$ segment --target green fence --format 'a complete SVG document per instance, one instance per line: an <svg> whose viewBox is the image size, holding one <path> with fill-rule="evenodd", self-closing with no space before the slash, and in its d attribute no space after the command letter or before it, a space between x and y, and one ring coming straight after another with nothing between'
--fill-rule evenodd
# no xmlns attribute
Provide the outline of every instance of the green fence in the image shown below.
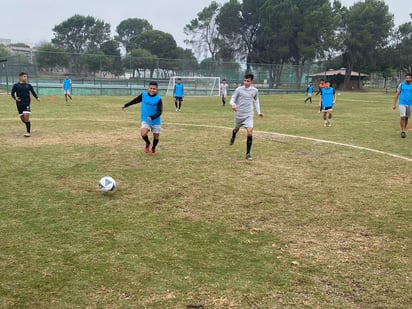
<svg viewBox="0 0 412 309"><path fill-rule="evenodd" d="M203 61L199 63L192 60L182 59L134 58L129 56L121 57L116 57L100 55L78 55L63 53L40 53L32 52L28 55L17 55L6 58L0 64L0 92L9 92L13 83L17 82L19 72L24 71L28 73L30 81L41 95L57 95L62 93L62 84L65 73L69 74L73 84L73 95L105 95L126 96L133 95L146 88L149 81L154 79L160 83L160 93L165 94L171 76L204 77L219 77L228 81L232 89L241 83L244 74L248 69L255 74L255 83L261 88L263 93L270 93L304 91L309 75L324 70L323 65L311 64L303 66L298 66L287 64L250 64L230 62L223 62Z"/></svg>

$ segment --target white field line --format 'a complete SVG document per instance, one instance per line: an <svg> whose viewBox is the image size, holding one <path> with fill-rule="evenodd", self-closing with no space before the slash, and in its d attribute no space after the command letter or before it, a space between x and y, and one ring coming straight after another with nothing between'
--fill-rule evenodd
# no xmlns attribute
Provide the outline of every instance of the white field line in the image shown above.
<svg viewBox="0 0 412 309"><path fill-rule="evenodd" d="M382 155L391 157L410 162L412 162L412 158L407 157L387 152L366 147L326 140L314 138L288 134L266 131L259 131L255 130L254 133L259 133L271 135L304 140L314 142L335 145L354 149L366 151ZM198 127L216 129L229 130L233 129L230 127L220 126L200 124L180 123L169 122L167 123L163 122L164 125L170 125L192 127ZM88 119L74 118L69 121L79 121L102 122L113 122L132 123L136 123L139 121L121 120L110 120ZM60 118L39 118L34 121L50 121L61 120ZM12 120L17 121L16 118L7 118L1 120Z"/></svg>
<svg viewBox="0 0 412 309"><path fill-rule="evenodd" d="M412 162L412 158L410 158L403 156L382 151L357 145L342 143L326 140L314 138L295 135L281 133L265 131L258 131L254 130L255 133L261 133L270 135L286 137L290 138L299 139L315 142L335 145L360 150L362 150L379 154L392 157L403 160L407 161ZM184 126L201 127L208 128L221 129L232 130L232 128L220 126L207 125L197 124L175 123L164 123L168 125Z"/></svg>

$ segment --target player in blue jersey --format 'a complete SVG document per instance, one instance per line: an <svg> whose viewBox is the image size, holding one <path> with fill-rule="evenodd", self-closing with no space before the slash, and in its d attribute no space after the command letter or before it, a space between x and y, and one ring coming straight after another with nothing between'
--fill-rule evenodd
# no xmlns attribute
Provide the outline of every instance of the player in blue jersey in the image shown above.
<svg viewBox="0 0 412 309"><path fill-rule="evenodd" d="M26 137L31 137L31 126L30 117L31 111L30 107L31 99L30 94L34 96L39 103L40 99L34 90L31 84L27 83L27 73L21 72L19 75L19 82L13 85L11 92L11 96L16 102L17 108L21 121L25 124L26 128L26 133L23 135Z"/></svg>
<svg viewBox="0 0 412 309"><path fill-rule="evenodd" d="M71 101L72 99L71 93L72 91L72 83L71 78L70 80L68 73L67 75L66 73L65 78L63 81L63 89L66 103L68 103L68 97Z"/></svg>
<svg viewBox="0 0 412 309"><path fill-rule="evenodd" d="M311 81L307 87L306 92L307 97L305 101L304 102L306 105L307 101L311 101L309 102L312 103L312 98L313 90L314 90L312 82Z"/></svg>
<svg viewBox="0 0 412 309"><path fill-rule="evenodd" d="M176 111L181 111L182 104L184 95L184 87L180 78L178 78L174 87L174 94Z"/></svg>
<svg viewBox="0 0 412 309"><path fill-rule="evenodd" d="M407 73L405 79L405 81L401 83L398 87L393 107L395 111L398 103L399 107L400 117L401 135L402 138L406 138L406 132L408 125L408 121L411 113L412 99L412 73Z"/></svg>
<svg viewBox="0 0 412 309"><path fill-rule="evenodd" d="M160 133L161 129L161 117L163 110L163 105L162 100L158 92L158 83L153 81L149 83L149 87L148 91L141 94L139 96L127 103L122 106L122 110L132 105L136 104L141 103L141 134L142 138L145 142L145 152L149 154L151 143L148 135L151 130L153 134L153 144L151 149L151 153L154 157L156 153L156 148L159 142Z"/></svg>
<svg viewBox="0 0 412 309"><path fill-rule="evenodd" d="M326 81L324 86L321 90L320 107L323 115L324 125L325 127L329 127L331 126L332 114L334 105L336 102L336 93L334 88L330 86L330 81Z"/></svg>

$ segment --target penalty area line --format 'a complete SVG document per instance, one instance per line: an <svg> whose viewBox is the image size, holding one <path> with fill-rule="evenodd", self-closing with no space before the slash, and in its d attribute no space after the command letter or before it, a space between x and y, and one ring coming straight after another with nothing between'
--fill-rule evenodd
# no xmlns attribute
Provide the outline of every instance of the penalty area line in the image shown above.
<svg viewBox="0 0 412 309"><path fill-rule="evenodd" d="M358 150L362 150L378 154L392 157L410 162L412 162L412 158L410 158L403 156L387 152L366 147L332 141L302 136L289 134L280 133L267 131L261 131L255 130L254 133L259 133L290 138L299 139L314 142L333 145L350 148ZM163 123L166 125L171 125L193 127L199 127L215 129L219 129L232 130L232 128L221 126L208 125L200 124L178 123Z"/></svg>

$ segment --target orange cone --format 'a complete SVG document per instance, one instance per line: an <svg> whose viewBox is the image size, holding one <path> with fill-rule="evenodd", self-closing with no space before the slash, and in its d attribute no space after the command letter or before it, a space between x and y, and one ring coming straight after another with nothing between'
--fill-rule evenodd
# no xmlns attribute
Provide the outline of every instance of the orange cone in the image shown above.
<svg viewBox="0 0 412 309"><path fill-rule="evenodd" d="M50 96L50 100L52 103L55 99L55 95L53 94L51 95Z"/></svg>

